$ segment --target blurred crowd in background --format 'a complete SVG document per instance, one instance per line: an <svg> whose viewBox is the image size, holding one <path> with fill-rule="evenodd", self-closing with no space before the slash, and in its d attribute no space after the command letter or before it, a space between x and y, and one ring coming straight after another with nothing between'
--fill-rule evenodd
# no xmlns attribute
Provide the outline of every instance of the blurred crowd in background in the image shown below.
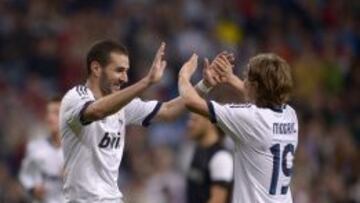
<svg viewBox="0 0 360 203"><path fill-rule="evenodd" d="M360 203L360 10L360 2L352 0L241 0L118 0L0 0L0 6L0 202L13 203L27 202L26 193L18 182L18 171L28 141L47 134L43 119L47 100L54 95L63 94L74 85L84 82L86 50L97 40L108 38L115 39L126 45L130 52L130 81L134 82L144 76L150 66L155 52L161 41L167 42L166 55L168 65L165 76L160 84L152 88L142 96L146 99L167 100L177 96L177 74L183 62L195 51L201 57L213 58L219 51L226 50L234 52L236 56L236 71L240 76L249 57L261 52L275 52L287 60L292 66L296 85L291 103L297 110L300 124L299 143L296 155L292 187L295 203ZM186 134L186 116L174 123L153 125L149 128L130 127L127 134L125 157L121 165L119 185L129 203L165 202L184 203L184 182L186 174L186 162L191 146ZM225 101L242 101L241 97L225 86L214 92L213 97ZM197 80L202 76L199 70Z"/></svg>

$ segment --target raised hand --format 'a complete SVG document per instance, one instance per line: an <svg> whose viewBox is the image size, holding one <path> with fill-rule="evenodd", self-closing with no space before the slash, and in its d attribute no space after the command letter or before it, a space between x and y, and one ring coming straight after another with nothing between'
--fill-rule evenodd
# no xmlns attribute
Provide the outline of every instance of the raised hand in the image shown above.
<svg viewBox="0 0 360 203"><path fill-rule="evenodd" d="M210 68L210 64L208 58L205 58L204 62L203 73L204 84L208 87L213 87L217 85L220 81L219 77L216 75L213 69L214 68Z"/></svg>
<svg viewBox="0 0 360 203"><path fill-rule="evenodd" d="M162 41L161 45L157 51L151 67L146 77L148 77L150 84L153 84L159 82L163 75L165 67L166 67L166 62L163 58L165 53L165 48L166 44L163 42Z"/></svg>
<svg viewBox="0 0 360 203"><path fill-rule="evenodd" d="M234 57L232 54L228 54L226 51L225 53L220 55L213 61L213 65L212 67L215 74L219 80L217 81L220 83L227 83L231 80L234 75L233 70L234 64L233 66Z"/></svg>
<svg viewBox="0 0 360 203"><path fill-rule="evenodd" d="M179 77L180 76L187 80L190 80L191 77L195 71L197 67L198 63L198 56L197 54L193 54L189 60L185 62L181 69L179 73Z"/></svg>
<svg viewBox="0 0 360 203"><path fill-rule="evenodd" d="M233 66L234 62L235 59L233 54L225 51L219 53L212 62L210 65L208 59L205 59L204 67L203 70L203 74L204 82L208 87L212 87L217 85L218 84L228 82L228 74L232 73ZM228 72L224 73L225 69Z"/></svg>

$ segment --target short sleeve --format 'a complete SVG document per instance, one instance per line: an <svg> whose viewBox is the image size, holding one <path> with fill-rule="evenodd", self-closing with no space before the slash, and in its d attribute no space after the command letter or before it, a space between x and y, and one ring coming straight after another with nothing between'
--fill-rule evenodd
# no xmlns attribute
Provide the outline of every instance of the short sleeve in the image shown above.
<svg viewBox="0 0 360 203"><path fill-rule="evenodd" d="M251 124L254 115L252 105L250 104L230 104L222 105L214 101L210 101L207 103L209 108L210 118L211 122L218 125L224 132L226 134L231 136L235 141L239 141L244 142L249 141L250 137L252 133Z"/></svg>
<svg viewBox="0 0 360 203"><path fill-rule="evenodd" d="M146 127L149 126L152 120L156 115L160 109L162 103L157 101L151 100L153 101L144 101L138 98L134 98L129 104L125 106L125 113L126 123L129 124L141 125Z"/></svg>
<svg viewBox="0 0 360 203"><path fill-rule="evenodd" d="M209 163L210 174L211 180L214 184L218 184L226 186L232 183L233 179L233 158L229 151L222 150L222 151L217 152L212 158Z"/></svg>
<svg viewBox="0 0 360 203"><path fill-rule="evenodd" d="M78 129L82 127L83 125L87 125L91 123L92 122L87 122L83 120L82 115L86 108L93 102L94 102L94 98L89 90L84 86L77 86L68 91L68 92L64 97L61 104L60 115L60 119L63 119L66 123L68 125L73 129Z"/></svg>

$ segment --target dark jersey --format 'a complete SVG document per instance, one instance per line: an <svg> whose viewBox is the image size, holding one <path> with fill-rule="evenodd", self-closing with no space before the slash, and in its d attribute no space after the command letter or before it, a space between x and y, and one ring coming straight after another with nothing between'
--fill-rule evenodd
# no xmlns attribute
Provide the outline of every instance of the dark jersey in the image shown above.
<svg viewBox="0 0 360 203"><path fill-rule="evenodd" d="M206 203L210 198L210 189L212 185L216 184L226 188L229 192L228 198L230 201L231 194L233 175L233 161L232 156L229 151L224 148L220 143L216 143L209 147L205 148L198 146L196 148L187 177L187 203Z"/></svg>

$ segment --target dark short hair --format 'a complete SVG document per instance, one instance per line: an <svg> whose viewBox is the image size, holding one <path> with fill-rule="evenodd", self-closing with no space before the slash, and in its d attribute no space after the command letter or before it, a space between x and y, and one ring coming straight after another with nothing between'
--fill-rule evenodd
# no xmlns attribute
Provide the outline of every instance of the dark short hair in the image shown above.
<svg viewBox="0 0 360 203"><path fill-rule="evenodd" d="M91 75L91 63L94 61L98 62L101 66L105 66L109 63L110 55L110 54L115 52L116 53L123 54L127 56L128 56L128 51L125 46L121 44L111 40L104 40L97 42L92 46L88 52L86 57L87 75Z"/></svg>
<svg viewBox="0 0 360 203"><path fill-rule="evenodd" d="M250 59L248 66L247 78L249 82L253 84L256 89L256 96L255 100L256 104L262 107L272 107L276 106L281 105L287 102L290 96L293 86L293 82L292 78L291 69L287 62L283 59L277 55L272 53L268 53L266 54L260 54Z"/></svg>

